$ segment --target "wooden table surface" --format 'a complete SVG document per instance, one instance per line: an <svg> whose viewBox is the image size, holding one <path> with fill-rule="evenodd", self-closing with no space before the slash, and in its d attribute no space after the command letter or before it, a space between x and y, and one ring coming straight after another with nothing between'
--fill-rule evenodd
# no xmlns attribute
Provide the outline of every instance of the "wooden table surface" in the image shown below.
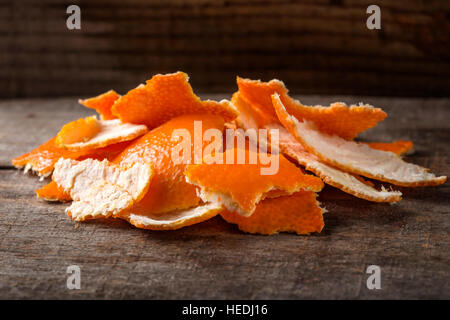
<svg viewBox="0 0 450 320"><path fill-rule="evenodd" d="M245 234L218 217L203 223L176 231L160 232L137 229L122 221L94 221L86 223L74 223L64 213L65 204L51 204L37 199L33 191L46 182L16 170L9 164L12 158L30 150L53 136L64 123L92 113L77 104L77 98L58 99L4 100L0 104L0 298L80 299L84 298L217 299L249 299L358 298L369 299L392 298L450 298L450 241L449 234L450 192L449 183L435 188L400 189L404 194L404 200L394 205L373 203L357 199L331 187L326 187L318 198L329 211L324 217L325 227L321 234L309 236L282 234L269 237ZM329 103L337 99L352 103L364 101L381 107L389 113L389 118L362 136L365 140L389 141L397 139L412 139L417 152L406 160L428 167L436 174L449 175L450 99L414 99L359 97L325 97L309 96L300 98L306 103ZM378 265L381 269L381 290L369 290L366 286L368 265ZM68 290L66 267L77 264L81 269L81 290Z"/></svg>

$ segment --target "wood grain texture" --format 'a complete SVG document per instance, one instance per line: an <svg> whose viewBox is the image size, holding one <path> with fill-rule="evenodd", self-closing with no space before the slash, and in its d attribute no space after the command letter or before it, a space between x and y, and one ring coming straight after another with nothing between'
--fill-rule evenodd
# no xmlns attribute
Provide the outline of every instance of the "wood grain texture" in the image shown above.
<svg viewBox="0 0 450 320"><path fill-rule="evenodd" d="M299 93L431 96L450 96L450 6L446 0L421 1L417 0L358 0L346 1L326 0L278 1L274 0L244 1L185 0L155 1L136 0L130 1L80 0L70 2L80 6L82 14L82 30L68 31L65 24L67 3L61 0L23 1L7 0L0 4L0 97L61 96L86 94L91 95L113 88L123 93L149 78L153 74L182 70L191 74L194 87L203 92L228 92L235 89L235 76L267 79L280 78ZM382 30L366 29L366 7L377 3L382 9Z"/></svg>
<svg viewBox="0 0 450 320"><path fill-rule="evenodd" d="M282 234L269 237L244 234L218 217L194 226L171 232L155 232L137 229L120 220L74 223L64 213L65 204L50 204L35 198L34 190L43 184L37 178L12 169L9 163L11 157L27 151L53 135L64 122L92 113L77 104L75 98L49 99L6 100L0 103L0 266L0 298L87 299L131 298L172 299L288 299L318 298L347 299L450 298L450 240L449 236L450 190L448 183L436 188L401 189L405 199L397 205L377 204L357 199L328 186L318 198L329 211L325 216L325 227L321 235L305 236ZM394 99L388 98L303 96L298 98L307 103L329 103L336 100L351 102L365 101L384 108L391 116L376 128L364 134L362 138L376 140L413 139L417 152L407 160L428 167L435 173L448 175L450 166L448 142L450 137L450 101L446 99ZM382 289L373 291L366 288L366 267L373 264L380 265L382 274ZM66 267L73 264L81 266L81 290L66 290ZM227 96L206 96L213 99Z"/></svg>

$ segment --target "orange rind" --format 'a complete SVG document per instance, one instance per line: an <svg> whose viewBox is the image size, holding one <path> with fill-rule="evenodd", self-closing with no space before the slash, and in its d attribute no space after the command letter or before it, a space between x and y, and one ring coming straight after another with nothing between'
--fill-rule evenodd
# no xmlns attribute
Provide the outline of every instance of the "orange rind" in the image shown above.
<svg viewBox="0 0 450 320"><path fill-rule="evenodd" d="M245 79L238 77L237 82L240 94L257 110L262 110L267 115L277 119L271 97L273 93L278 93L279 97L289 114L293 115L300 120L307 120L313 122L320 131L329 134L334 134L349 140L354 138L360 133L375 126L379 122L385 119L387 115L384 111L367 104L354 105L348 106L344 103L340 102L333 103L329 107L319 106L307 106L289 96L288 91L283 82L276 79L267 82L263 82L256 80Z"/></svg>
<svg viewBox="0 0 450 320"><path fill-rule="evenodd" d="M247 149L242 149L235 148L226 150L218 156L223 158L222 163L213 163L209 156L204 157L202 164L194 164L187 167L185 174L188 182L200 188L199 195L204 202L215 203L221 204L230 211L235 211L244 216L250 216L254 211L258 202L262 200L265 194L273 190L281 190L289 194L303 190L318 192L323 188L323 183L319 178L305 174L298 168L281 155L277 154L271 156L275 157L278 162L278 169L267 175L262 174L264 166L261 162L261 154ZM245 153L245 164L241 164L237 163L238 156L239 152ZM231 164L229 159L236 159L235 163ZM251 163L250 159L257 159L256 163Z"/></svg>
<svg viewBox="0 0 450 320"><path fill-rule="evenodd" d="M82 118L68 123L63 126L57 135L55 141L56 145L60 147L64 147L68 145L79 143L83 143L91 139L97 135L102 129L100 123L95 116L91 116L86 118Z"/></svg>
<svg viewBox="0 0 450 320"><path fill-rule="evenodd" d="M315 174L322 179L324 183L328 184L356 197L374 202L396 202L401 201L402 193L398 191L387 190L383 188L380 190L375 189L373 184L356 175L351 174L328 165L319 160L316 156L306 151L302 145L283 127L276 125L279 130L279 142L282 153L299 164L305 167L305 169Z"/></svg>
<svg viewBox="0 0 450 320"><path fill-rule="evenodd" d="M174 118L138 139L126 149L113 161L117 164L124 165L141 162L153 164L155 173L146 195L138 202L119 216L139 228L155 230L172 230L187 226L207 220L218 214L222 208L219 204L203 203L197 195L196 187L186 182L184 172L189 161L175 161L173 152L184 140L177 138L177 130L183 130L191 139L189 143L189 154L186 160L194 161L194 143L195 135L203 136L208 129L216 129L221 134L224 127L224 120L221 116L206 114L191 114ZM210 142L201 142L200 145L205 153Z"/></svg>
<svg viewBox="0 0 450 320"><path fill-rule="evenodd" d="M18 168L24 168L25 173L30 170L36 173L41 177L48 177L52 172L55 164L59 158L63 158L76 159L86 154L87 150L75 151L71 151L58 147L55 143L56 137L54 137L30 152L11 160L13 165Z"/></svg>
<svg viewBox="0 0 450 320"><path fill-rule="evenodd" d="M277 122L263 119L245 100L240 97L239 93L235 94L232 100L240 112L240 114L236 121L240 127L246 130L262 127L270 131L273 129L278 131L278 142L280 151L286 156L293 161L303 166L307 170L313 173L322 179L324 183L328 184L356 197L370 201L377 202L397 202L401 200L401 192L397 191L392 191L384 189L380 190L375 189L371 183L356 175L353 175L327 165L322 162L315 156L305 150L302 146L282 125Z"/></svg>
<svg viewBox="0 0 450 320"><path fill-rule="evenodd" d="M114 90L110 90L110 91L88 99L83 100L79 99L79 103L89 108L97 111L101 116L101 120L110 120L118 118L112 114L111 109L115 101L120 98L120 95L115 92Z"/></svg>
<svg viewBox="0 0 450 320"><path fill-rule="evenodd" d="M238 116L235 120L237 126L246 129L255 129L264 127L264 125L275 123L278 123L278 119L273 118L251 104L244 98L240 92L235 92L232 97L231 101L236 107L239 112Z"/></svg>
<svg viewBox="0 0 450 320"><path fill-rule="evenodd" d="M100 160L106 159L111 160L121 152L131 141L127 141L106 146L105 148L76 150L74 151L59 147L55 144L56 137L54 137L30 152L11 160L13 165L18 168L24 168L24 172L32 171L42 178L48 177L52 173L55 163L61 158L82 160L89 158Z"/></svg>
<svg viewBox="0 0 450 320"><path fill-rule="evenodd" d="M44 200L53 202L58 201L63 202L67 202L72 200L70 193L63 191L65 190L53 181L51 181L51 182L39 189L35 191L38 197Z"/></svg>
<svg viewBox="0 0 450 320"><path fill-rule="evenodd" d="M180 72L163 75L159 74L154 76L143 85L139 86L117 100L112 107L112 113L120 118L124 122L139 124L144 124L151 129L158 127L167 121L175 117L188 114L211 114L220 116L226 121L230 121L237 117L238 113L236 109L229 101L225 100L218 102L210 100L202 101L193 92L192 88L189 83L187 74Z"/></svg>
<svg viewBox="0 0 450 320"><path fill-rule="evenodd" d="M223 209L221 205L210 203L202 204L192 208L171 211L160 214L147 214L145 215L132 213L132 209L130 212L121 215L121 218L126 220L131 224L138 228L153 230L174 230L202 222L210 219L219 214Z"/></svg>
<svg viewBox="0 0 450 320"><path fill-rule="evenodd" d="M68 159L60 159L55 165L55 169L52 178L55 183L66 193L68 193L73 200L72 204L66 209L67 214L75 221L83 221L89 219L113 217L131 206L142 198L147 191L154 173L150 164L136 163L128 167L121 167L110 163L106 160L101 161L90 159L79 161Z"/></svg>
<svg viewBox="0 0 450 320"><path fill-rule="evenodd" d="M316 199L316 195L314 192L300 191L289 196L285 196L263 200L257 205L254 213L249 217L245 217L235 212L225 210L220 214L224 220L230 223L237 224L238 228L242 231L255 234L272 235L281 232L294 232L300 235L309 234L315 232L320 233L324 226L323 215L324 209L320 208L319 204Z"/></svg>
<svg viewBox="0 0 450 320"><path fill-rule="evenodd" d="M195 134L203 136L206 130L211 129L217 129L221 132L224 126L224 121L220 116L204 114L202 115L186 115L175 118L169 121L136 140L120 154L114 159L113 163L124 165L129 165L137 162L146 163L152 163L155 173L151 183L148 194L138 203L133 207L134 213L139 214L159 213L191 208L200 204L200 200L197 196L195 187L187 183L183 174L186 167L187 163L183 161L179 163L174 161L173 150L182 143L184 138L174 139L177 130L185 130L191 140L189 143L189 157L193 162L194 158L194 147L193 143ZM201 128L199 132L195 133L196 123L201 123ZM205 142L202 147L210 144Z"/></svg>
<svg viewBox="0 0 450 320"><path fill-rule="evenodd" d="M101 148L118 143L132 140L148 132L146 125L139 125L128 123L122 123L119 119L109 120L96 120L95 117L88 117L88 118L76 120L65 125L58 134L56 140L56 144L60 147L73 151L95 149Z"/></svg>
<svg viewBox="0 0 450 320"><path fill-rule="evenodd" d="M129 140L108 145L108 146L100 148L88 150L82 155L75 159L80 161L86 159L105 160L112 161L135 140Z"/></svg>
<svg viewBox="0 0 450 320"><path fill-rule="evenodd" d="M440 185L446 181L447 177L443 176L437 177L425 168L404 161L394 153L373 149L365 144L346 140L335 135L329 135L318 130L316 126L311 122L305 120L301 122L289 114L284 107L279 95L275 93L272 97L274 106L280 121L284 126L302 145L306 150L319 158L322 162L347 172L390 183L396 185L409 187L432 186Z"/></svg>
<svg viewBox="0 0 450 320"><path fill-rule="evenodd" d="M395 141L390 143L378 142L371 142L367 143L368 146L374 149L391 152L399 156L401 156L407 154L412 154L414 150L414 146L412 141L408 141L398 140L400 141Z"/></svg>

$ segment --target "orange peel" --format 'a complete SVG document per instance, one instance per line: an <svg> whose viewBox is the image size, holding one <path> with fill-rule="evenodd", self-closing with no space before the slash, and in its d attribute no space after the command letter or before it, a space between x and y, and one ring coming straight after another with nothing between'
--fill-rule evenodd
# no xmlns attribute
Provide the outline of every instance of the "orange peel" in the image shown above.
<svg viewBox="0 0 450 320"><path fill-rule="evenodd" d="M68 123L63 126L59 132L56 137L55 143L60 147L64 147L66 145L70 145L76 143L85 142L89 140L95 136L101 131L101 127L100 123L95 116L91 116L86 118L81 118L77 120Z"/></svg>
<svg viewBox="0 0 450 320"><path fill-rule="evenodd" d="M148 132L146 125L139 125L128 123L122 123L119 119L109 120L96 120L95 117L88 117L88 118L76 120L65 125L58 134L55 142L60 147L74 151L86 149L96 149L101 148L118 143L132 140Z"/></svg>
<svg viewBox="0 0 450 320"><path fill-rule="evenodd" d="M278 119L275 119L260 110L253 105L248 102L239 91L233 94L231 101L236 107L239 112L239 114L235 121L238 127L246 129L252 128L253 129L262 127L267 124L278 123Z"/></svg>
<svg viewBox="0 0 450 320"><path fill-rule="evenodd" d="M344 103L340 102L333 103L329 107L319 106L307 106L289 96L288 91L283 82L275 79L268 82L264 82L237 77L237 83L241 94L256 110L261 110L269 116L277 120L271 97L275 93L279 94L280 99L288 112L300 120L307 120L313 122L320 131L330 134L335 134L345 139L353 139L361 132L373 127L379 122L385 119L387 115L384 111L367 104L354 105L348 106Z"/></svg>
<svg viewBox="0 0 450 320"><path fill-rule="evenodd" d="M86 154L86 150L76 151L70 151L59 147L55 144L56 136L33 150L12 160L13 165L18 168L24 168L25 173L31 170L36 173L41 177L48 177L52 172L55 164L59 158L63 158L76 159Z"/></svg>
<svg viewBox="0 0 450 320"><path fill-rule="evenodd" d="M366 144L349 141L335 135L329 135L318 130L316 126L311 122L305 120L301 123L294 117L289 114L284 107L279 95L275 93L272 97L274 106L280 121L284 126L302 145L307 151L315 155L323 162L344 171L374 179L391 183L395 185L412 187L440 185L446 181L447 177L443 176L437 177L425 168L404 161L394 153L373 149Z"/></svg>
<svg viewBox="0 0 450 320"><path fill-rule="evenodd" d="M384 151L388 151L400 156L413 153L414 146L412 141L398 140L400 141L389 142L391 143L377 142L368 142L367 145L372 148L375 149Z"/></svg>
<svg viewBox="0 0 450 320"><path fill-rule="evenodd" d="M55 142L56 136L38 147L27 153L12 160L12 164L17 168L24 168L24 172L32 171L42 178L48 177L52 172L54 168L54 164L61 158L83 160L83 159L92 158L99 160L106 159L111 160L125 148L131 141L127 141L114 144L101 148L96 149L80 150L73 151L57 146Z"/></svg>
<svg viewBox="0 0 450 320"><path fill-rule="evenodd" d="M94 97L82 100L80 98L79 103L89 108L97 111L101 116L101 120L110 120L118 118L112 114L111 109L116 100L120 98L120 95L113 90L109 91Z"/></svg>
<svg viewBox="0 0 450 320"><path fill-rule="evenodd" d="M255 234L272 235L279 232L294 232L300 235L316 232L321 232L324 226L323 215L324 209L320 208L319 204L316 199L316 195L314 192L300 191L288 196L284 196L276 198L263 200L257 205L254 213L249 217L245 217L235 212L225 210L220 214L224 220L230 223L237 224L238 228L242 231Z"/></svg>
<svg viewBox="0 0 450 320"><path fill-rule="evenodd" d="M113 144L106 147L92 150L89 150L88 153L75 157L75 159L80 161L85 159L104 160L112 161L119 154L129 145L130 145L131 141L127 141L119 143ZM66 202L72 200L69 193L67 193L53 181L35 191L38 197L44 200L49 201L57 201Z"/></svg>
<svg viewBox="0 0 450 320"><path fill-rule="evenodd" d="M202 101L193 92L192 88L189 83L187 74L180 72L176 73L163 75L159 74L154 76L143 85L139 86L117 100L112 107L112 113L120 118L124 122L139 124L144 124L151 129L156 127L175 117L187 114L201 114L206 113L220 116L226 121L232 121L238 114L236 109L229 101L225 100L218 102L210 100Z"/></svg>
<svg viewBox="0 0 450 320"><path fill-rule="evenodd" d="M379 202L396 202L401 200L401 191L379 190L375 189L371 183L356 175L353 175L327 165L322 162L314 155L306 151L300 143L280 124L276 121L263 119L251 106L247 101L241 97L239 93L234 93L232 101L241 113L236 120L238 126L246 130L262 127L269 130L273 129L278 130L279 136L279 149L283 154L319 177L326 183L356 197L370 201Z"/></svg>
<svg viewBox="0 0 450 320"><path fill-rule="evenodd" d="M145 215L132 213L132 209L130 212L121 215L121 218L126 220L131 224L138 228L153 230L174 230L202 222L210 219L219 214L223 209L221 205L210 203L202 204L192 208L171 211L160 214L147 214Z"/></svg>
<svg viewBox="0 0 450 320"><path fill-rule="evenodd" d="M124 165L140 162L149 163L153 165L155 173L146 195L132 207L120 216L135 226L141 228L157 230L165 230L176 229L206 220L218 214L219 210L219 205L201 203L201 199L197 196L196 187L186 182L184 174L187 162L177 163L173 161L172 152L181 142L172 138L176 130L187 130L190 137L195 139L196 121L201 121L201 128L199 134L203 137L205 131L209 129L218 129L221 134L224 127L224 120L220 116L208 114L190 114L174 118L148 133L134 142L117 157L113 162L117 164ZM194 159L194 147L191 139L190 146L190 159ZM203 150L210 142L202 142Z"/></svg>
<svg viewBox="0 0 450 320"><path fill-rule="evenodd" d="M302 145L283 127L276 125L275 127L279 129L279 139L280 149L284 155L293 160L318 176L327 184L337 188L347 193L359 198L374 202L396 202L400 201L402 197L402 193L398 191L387 190L383 187L379 190L375 189L372 184L364 180L359 176L351 174L328 165L319 160L316 156L306 151Z"/></svg>
<svg viewBox="0 0 450 320"><path fill-rule="evenodd" d="M70 193L63 191L65 190L53 181L50 182L39 189L35 191L38 197L44 200L53 202L56 201L67 202L72 200Z"/></svg>
<svg viewBox="0 0 450 320"><path fill-rule="evenodd" d="M209 161L210 155L204 156L204 163L200 164L193 164L188 166L185 173L188 182L200 188L199 196L204 202L219 203L231 211L235 211L244 216L250 216L255 210L257 203L263 199L265 194L273 190L282 190L289 194L303 190L318 192L323 188L323 182L317 177L305 174L298 168L281 155L275 155L278 159L278 169L274 174L266 175L262 175L261 172L263 165L260 160L261 156L252 150L235 148L228 149L218 156L224 158L222 164ZM231 164L226 160L238 155L238 152L245 152L245 164L241 164L235 163ZM251 158L259 160L255 163L249 163Z"/></svg>
<svg viewBox="0 0 450 320"><path fill-rule="evenodd" d="M205 131L212 128L222 131L224 126L224 120L219 116L203 114L205 115L186 115L175 118L169 121L136 140L127 148L113 160L113 164L128 165L138 162L147 163L151 163L155 171L155 175L149 188L150 192L137 204L133 208L136 214L140 214L168 212L174 210L186 209L197 206L201 201L196 194L196 188L185 181L184 173L187 163L177 163L173 161L172 155L172 151L181 141L172 138L176 131L174 130L187 130L192 141L195 134L195 121L201 121L202 127L199 133L202 137ZM194 151L193 144L190 143L191 149L190 159L194 159ZM209 143L204 143L204 147Z"/></svg>
<svg viewBox="0 0 450 320"><path fill-rule="evenodd" d="M153 174L153 170L149 164L136 163L128 167L121 167L111 164L106 160L101 161L90 159L79 161L68 159L60 159L55 165L55 169L52 178L57 185L62 188L65 193L69 193L74 202L66 209L67 214L75 221L83 221L88 219L103 218L115 216L124 210L132 206L135 202L140 200L147 191Z"/></svg>

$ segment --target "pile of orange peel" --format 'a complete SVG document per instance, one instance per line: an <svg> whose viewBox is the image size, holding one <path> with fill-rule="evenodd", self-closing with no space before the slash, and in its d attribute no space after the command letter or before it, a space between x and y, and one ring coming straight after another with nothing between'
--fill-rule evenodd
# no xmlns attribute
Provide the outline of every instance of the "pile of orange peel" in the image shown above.
<svg viewBox="0 0 450 320"><path fill-rule="evenodd" d="M122 96L112 91L79 102L86 107L96 110L99 115L77 120L64 125L56 136L30 152L12 160L15 167L34 172L42 178L51 176L51 182L36 191L38 197L47 201L72 202L65 212L75 221L104 218L120 218L139 228L155 230L172 230L199 223L218 215L244 232L269 235L279 232L294 232L298 234L320 233L324 226L323 212L316 197L326 183L356 197L370 201L391 203L401 201L402 192L381 186L376 188L373 180L404 187L419 187L440 185L446 181L446 176L437 177L427 169L404 161L401 156L413 150L413 143L409 141L397 141L389 143L368 143L354 141L358 134L375 126L388 115L382 110L366 104L348 106L339 102L326 106L307 106L289 96L286 86L278 79L266 82L237 78L238 91L233 94L231 101L203 101L194 94L185 72L157 75ZM225 129L241 130L256 129L278 130L277 149L272 136L268 137L267 148L278 159L279 167L275 174L262 176L260 169L266 165L260 161L241 164L213 163L204 160L211 154L204 153L201 161L194 163L173 163L170 153L177 144L172 137L174 130L184 129L193 134L195 121L201 121L203 132L212 128L224 133ZM216 157L235 157L238 147L222 146L214 151ZM246 158L256 156L262 150L246 148L244 152ZM248 144L263 144L257 139L246 137ZM202 142L201 146L205 152L208 142Z"/></svg>

